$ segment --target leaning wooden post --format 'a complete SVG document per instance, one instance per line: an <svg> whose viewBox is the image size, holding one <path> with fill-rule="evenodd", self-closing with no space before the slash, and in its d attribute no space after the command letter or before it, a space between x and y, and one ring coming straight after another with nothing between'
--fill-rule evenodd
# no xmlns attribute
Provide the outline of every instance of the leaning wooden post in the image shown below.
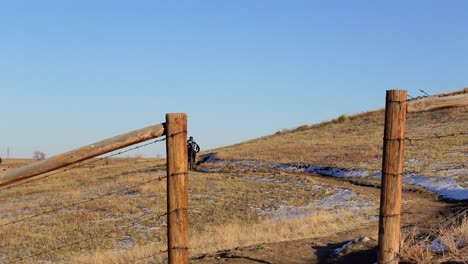
<svg viewBox="0 0 468 264"><path fill-rule="evenodd" d="M379 242L378 263L383 264L392 263L398 263L398 255L400 248L400 231L401 211L402 185L405 130L407 106L407 92L403 90L389 90L386 95L386 100L385 121L381 188L380 212L379 223Z"/></svg>
<svg viewBox="0 0 468 264"><path fill-rule="evenodd" d="M187 149L187 115L183 113L166 114L166 140L167 162L167 196L168 230L168 263L173 264L183 264L188 263L189 259L188 246L188 172Z"/></svg>

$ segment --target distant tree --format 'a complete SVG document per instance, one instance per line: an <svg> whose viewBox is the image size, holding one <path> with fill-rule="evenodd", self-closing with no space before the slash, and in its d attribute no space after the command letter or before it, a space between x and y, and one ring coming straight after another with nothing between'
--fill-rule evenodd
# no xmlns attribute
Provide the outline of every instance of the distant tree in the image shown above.
<svg viewBox="0 0 468 264"><path fill-rule="evenodd" d="M33 159L36 160L44 160L46 158L46 154L44 152L38 151L34 151L33 155Z"/></svg>
<svg viewBox="0 0 468 264"><path fill-rule="evenodd" d="M2 162L2 158L0 156L0 165Z"/></svg>

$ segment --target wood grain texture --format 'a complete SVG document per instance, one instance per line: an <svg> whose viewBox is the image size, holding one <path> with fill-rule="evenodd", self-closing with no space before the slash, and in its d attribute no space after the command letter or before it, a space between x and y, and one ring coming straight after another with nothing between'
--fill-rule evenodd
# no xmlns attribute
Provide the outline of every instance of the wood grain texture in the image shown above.
<svg viewBox="0 0 468 264"><path fill-rule="evenodd" d="M168 263L173 264L184 264L189 263L188 236L188 157L187 151L187 115L183 113L166 114L166 128L167 172L167 202L168 224Z"/></svg>
<svg viewBox="0 0 468 264"><path fill-rule="evenodd" d="M400 233L401 211L402 189L402 180L404 156L404 145L407 105L407 92L402 90L391 90L387 92L386 101L383 151L382 172L380 209L379 230L379 242L378 263L398 263L398 255L400 248Z"/></svg>
<svg viewBox="0 0 468 264"><path fill-rule="evenodd" d="M412 112L427 111L440 109L460 107L468 106L468 93L464 94L449 95L439 96L434 96L420 99L416 100L412 100L408 102L408 109L407 107L408 112Z"/></svg>
<svg viewBox="0 0 468 264"><path fill-rule="evenodd" d="M0 174L0 186L2 186L26 179L48 172L88 159L125 147L164 135L164 124L158 124L151 126L136 130L85 146L59 155L18 168L19 169L10 170Z"/></svg>

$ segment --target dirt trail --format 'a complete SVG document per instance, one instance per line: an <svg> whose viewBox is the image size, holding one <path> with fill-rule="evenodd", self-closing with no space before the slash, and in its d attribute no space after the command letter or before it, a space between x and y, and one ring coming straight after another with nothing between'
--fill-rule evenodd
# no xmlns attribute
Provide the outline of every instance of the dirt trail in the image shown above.
<svg viewBox="0 0 468 264"><path fill-rule="evenodd" d="M378 221L373 221L368 224L357 229L347 231L324 237L257 245L225 250L212 255L204 255L192 260L191 263L213 264L218 263L262 263L308 264L319 263L375 263L378 232ZM403 196L402 221L402 227L407 228L413 226L428 230L444 220L444 215L452 205L442 201L435 195L424 192L404 191ZM359 186L344 180L320 176L313 176L304 174L297 177L314 177L315 180L341 188L346 188L373 198L379 203L380 189L373 187ZM333 255L333 251L352 240L363 237L367 239L354 244L338 255Z"/></svg>

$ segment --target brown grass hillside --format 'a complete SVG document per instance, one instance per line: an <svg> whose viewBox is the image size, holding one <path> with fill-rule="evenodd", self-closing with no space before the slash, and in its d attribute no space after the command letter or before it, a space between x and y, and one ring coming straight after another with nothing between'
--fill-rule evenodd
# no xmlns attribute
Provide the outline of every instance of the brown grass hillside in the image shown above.
<svg viewBox="0 0 468 264"><path fill-rule="evenodd" d="M360 168L372 170L381 170L384 121L384 110L376 110L349 116L343 115L331 121L313 125L304 125L297 128L278 132L274 134L231 146L214 150L220 159L249 160L261 160L273 163L297 163L311 165L322 165L343 168ZM406 126L405 163L405 171L418 173L429 176L449 176L466 174L468 136L468 107L413 113L408 113ZM454 93L468 93L468 89L465 89Z"/></svg>
<svg viewBox="0 0 468 264"><path fill-rule="evenodd" d="M371 170L380 170L383 130L383 109L350 116L342 116L334 120L314 125L306 125L239 144L210 151L217 153L222 162L201 164L198 171L189 172L189 197L190 255L203 263L219 263L216 257L212 261L207 257L220 251L251 246L256 250L269 249L265 244L284 243L304 239L316 239L301 245L311 254L313 248L331 237L341 243L342 233L375 237L377 233L378 211L380 192L378 188L357 185L338 179L290 171L273 170L268 164L287 163L322 165L344 168L363 168ZM33 178L31 182L18 183L0 188L0 263L166 263L167 242L165 160L134 158L110 158L57 172L53 172ZM405 170L430 175L454 177L460 184L466 184L468 107L412 114L408 116L406 154ZM422 223L429 228L445 220L445 205L434 194L423 192L405 192L402 221L410 227ZM404 249L407 261L424 258L430 263L436 263L437 254L419 252L420 244L409 241ZM0 172L18 167L36 161L28 160L4 159L0 165ZM461 233L460 228L466 230L466 218L459 227L447 225L441 232L452 232L456 238L466 242L466 233ZM467 254L465 249L453 248L445 256L447 260L461 260ZM273 259L270 263L290 263L289 250L282 255L286 260ZM208 173L201 169L218 168ZM355 233L362 229L366 230L364 234ZM238 160L248 160L248 165L244 164ZM294 263L318 263L312 261Z"/></svg>

